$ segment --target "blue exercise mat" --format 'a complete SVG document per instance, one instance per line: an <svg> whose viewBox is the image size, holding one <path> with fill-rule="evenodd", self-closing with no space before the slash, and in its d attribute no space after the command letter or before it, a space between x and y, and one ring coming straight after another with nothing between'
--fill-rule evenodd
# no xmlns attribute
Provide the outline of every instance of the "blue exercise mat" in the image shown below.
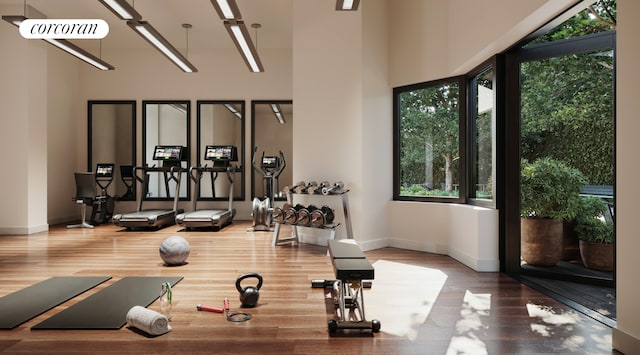
<svg viewBox="0 0 640 355"><path fill-rule="evenodd" d="M75 277L53 277L0 298L0 329L12 329L25 322L108 280L112 277L108 276L94 277Z"/></svg>
<svg viewBox="0 0 640 355"><path fill-rule="evenodd" d="M131 308L137 305L146 307L152 303L160 296L161 284L169 281L174 287L183 277L137 277L126 277L117 281L111 285L62 311L39 323L31 328L32 330L47 329L72 329L76 330L95 329L119 329L126 324L126 315Z"/></svg>

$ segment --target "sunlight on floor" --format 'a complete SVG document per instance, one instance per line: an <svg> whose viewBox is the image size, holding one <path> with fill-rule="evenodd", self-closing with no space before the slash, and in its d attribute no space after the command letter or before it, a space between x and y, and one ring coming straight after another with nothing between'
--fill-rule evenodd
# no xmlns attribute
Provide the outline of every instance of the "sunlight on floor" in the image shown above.
<svg viewBox="0 0 640 355"><path fill-rule="evenodd" d="M439 270L383 260L379 260L374 263L375 275L374 285L370 290L365 292L365 303L367 311L366 315L367 319L378 319L381 323L381 331L387 333L415 340L417 333L417 327L425 322L447 278L446 274Z"/></svg>
<svg viewBox="0 0 640 355"><path fill-rule="evenodd" d="M491 300L491 294L475 294L466 289L460 313L461 318L456 324L456 330L458 334L452 337L448 348L446 354L488 354L486 345L479 337L478 333L488 328L488 323L481 320L490 316Z"/></svg>

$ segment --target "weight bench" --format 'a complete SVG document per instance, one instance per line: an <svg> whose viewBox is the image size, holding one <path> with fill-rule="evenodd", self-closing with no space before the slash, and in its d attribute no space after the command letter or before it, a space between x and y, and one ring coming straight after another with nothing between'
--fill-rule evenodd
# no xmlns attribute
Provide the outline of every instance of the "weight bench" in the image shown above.
<svg viewBox="0 0 640 355"><path fill-rule="evenodd" d="M354 243L336 240L328 240L328 249L336 279L333 283L333 298L336 305L336 313L337 319L333 319L328 322L329 333L334 333L340 329L367 329L378 333L381 325L378 320L366 321L365 314L363 293L366 280L374 280L374 268L364 255L358 246ZM313 280L312 287L318 287L320 280ZM327 282L323 280L323 287Z"/></svg>

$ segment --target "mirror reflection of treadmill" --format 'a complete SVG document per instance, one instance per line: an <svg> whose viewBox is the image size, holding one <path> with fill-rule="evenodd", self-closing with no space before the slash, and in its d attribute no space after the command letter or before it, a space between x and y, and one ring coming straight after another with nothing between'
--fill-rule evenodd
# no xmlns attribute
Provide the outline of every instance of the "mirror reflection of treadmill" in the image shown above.
<svg viewBox="0 0 640 355"><path fill-rule="evenodd" d="M176 216L176 223L188 229L202 228L219 230L232 222L235 212L233 208L234 181L235 169L230 163L237 160L237 148L234 146L229 146L207 145L205 151L204 160L212 162L212 166L205 165L205 167L192 167L189 174L195 185L195 194L193 202L193 210ZM230 182L228 208L226 209L198 209L197 205L199 197L200 185L201 180L204 173L211 173L212 183L215 183L215 176L225 173ZM214 196L215 199L215 190L213 190Z"/></svg>
<svg viewBox="0 0 640 355"><path fill-rule="evenodd" d="M137 211L113 216L113 220L114 224L128 229L139 228L149 228L158 229L175 224L175 216L185 211L178 209L179 193L182 174L181 162L186 160L187 151L186 147L180 146L169 146L159 145L154 148L153 160L158 161L160 167L134 167L134 177L141 184ZM174 191L173 205L173 209L153 209L143 210L142 205L147 196L149 172L160 172L164 176L165 184L169 184L170 181L174 181L176 186ZM141 171L143 175L142 177L138 175L137 171Z"/></svg>

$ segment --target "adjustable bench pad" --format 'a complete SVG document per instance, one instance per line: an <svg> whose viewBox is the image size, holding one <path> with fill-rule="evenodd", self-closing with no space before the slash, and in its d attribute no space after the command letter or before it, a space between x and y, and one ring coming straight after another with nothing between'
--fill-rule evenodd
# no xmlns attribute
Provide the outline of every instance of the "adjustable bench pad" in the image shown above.
<svg viewBox="0 0 640 355"><path fill-rule="evenodd" d="M370 280L374 279L374 269L370 262L365 259L333 259L333 266L335 275L337 279L345 281L360 280Z"/></svg>
<svg viewBox="0 0 640 355"><path fill-rule="evenodd" d="M357 245L353 243L345 242L337 240L329 240L328 247L329 253L332 259L365 259L365 256Z"/></svg>

